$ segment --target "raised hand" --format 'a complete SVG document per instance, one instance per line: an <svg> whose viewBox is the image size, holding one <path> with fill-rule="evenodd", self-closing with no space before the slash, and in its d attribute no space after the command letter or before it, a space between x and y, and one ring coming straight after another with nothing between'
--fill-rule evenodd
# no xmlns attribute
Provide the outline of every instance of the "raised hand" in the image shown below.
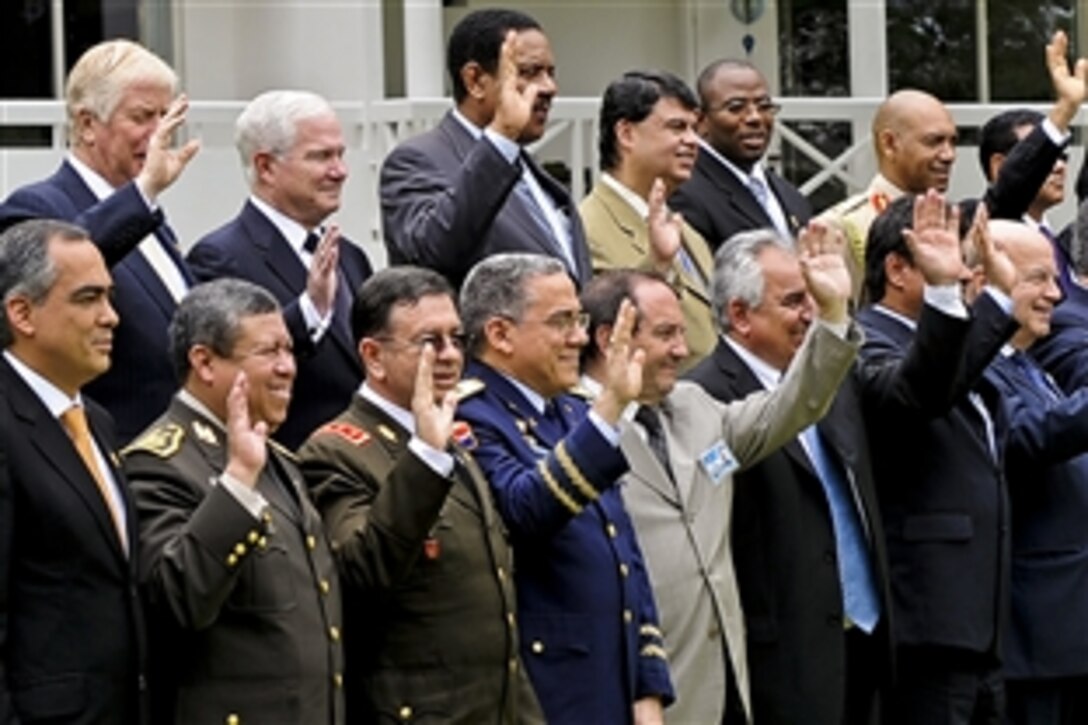
<svg viewBox="0 0 1088 725"><path fill-rule="evenodd" d="M606 359L605 377L602 391L594 403L593 408L601 418L611 425L617 424L624 410L630 402L637 400L642 388L642 374L645 352L640 349L635 349L632 343L633 332L637 319L637 310L629 299L625 299L620 306L608 345L605 351Z"/></svg>
<svg viewBox="0 0 1088 725"><path fill-rule="evenodd" d="M945 198L934 189L930 189L927 193L916 198L914 204L912 229L904 230L904 236L916 267L923 276L926 283L932 286L942 286L958 283L966 274L959 237L959 224L960 214L958 206L946 204Z"/></svg>
<svg viewBox="0 0 1088 725"><path fill-rule="evenodd" d="M497 79L499 90L499 96L496 108L490 127L496 132L515 142L519 140L523 131L530 120L539 87L535 82L528 82L522 88L515 56L515 46L517 42L517 31L511 30L507 34L500 51Z"/></svg>
<svg viewBox="0 0 1088 725"><path fill-rule="evenodd" d="M680 214L669 210L666 204L666 187L662 178L655 178L651 188L648 200L648 233L653 265L658 272L666 273L671 268L682 243L683 221Z"/></svg>
<svg viewBox="0 0 1088 725"><path fill-rule="evenodd" d="M428 342L422 349L416 375L411 407L416 423L416 434L424 442L436 449L443 449L449 441L452 432L454 413L457 402L455 390L448 391L436 402L433 381L433 371L436 354L435 347Z"/></svg>
<svg viewBox="0 0 1088 725"><path fill-rule="evenodd" d="M848 303L852 290L852 282L845 258L846 250L846 240L842 232L836 227L815 220L804 226L797 239L799 259L808 290L817 304L819 316L829 322L844 322L848 317Z"/></svg>
<svg viewBox="0 0 1088 725"><path fill-rule="evenodd" d="M1019 279L1019 274L1015 266L1004 250L993 240L989 230L989 216L985 204L980 202L965 242L973 248L975 256L984 273L987 283L992 285L1007 295L1011 295Z"/></svg>
<svg viewBox="0 0 1088 725"><path fill-rule="evenodd" d="M227 396L227 415L228 461L226 472L241 483L254 488L265 464L267 455L268 425L263 421L251 422L248 403L249 384L245 373L240 371L237 375Z"/></svg>
<svg viewBox="0 0 1088 725"><path fill-rule="evenodd" d="M1047 66L1055 93L1056 103L1049 116L1052 122L1063 132L1067 131L1070 123L1088 94L1086 83L1088 76L1088 62L1083 58L1077 59L1071 72L1066 56L1069 43L1065 33L1060 30L1054 33L1050 43L1046 45L1045 52Z"/></svg>
<svg viewBox="0 0 1088 725"><path fill-rule="evenodd" d="M330 223L314 251L311 265L307 276L306 291L321 317L325 317L333 307L335 299L338 279L337 271L340 233L337 225Z"/></svg>
<svg viewBox="0 0 1088 725"><path fill-rule="evenodd" d="M147 198L154 201L160 193L173 184L200 148L200 141L195 138L179 148L174 148L174 134L185 121L188 108L188 99L183 93L173 101L148 141L148 145L144 164L136 179L136 183Z"/></svg>

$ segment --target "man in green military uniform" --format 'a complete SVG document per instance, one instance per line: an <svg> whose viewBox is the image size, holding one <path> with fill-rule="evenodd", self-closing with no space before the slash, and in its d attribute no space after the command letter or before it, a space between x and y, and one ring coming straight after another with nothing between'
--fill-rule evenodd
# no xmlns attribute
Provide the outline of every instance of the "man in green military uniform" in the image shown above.
<svg viewBox="0 0 1088 725"><path fill-rule="evenodd" d="M327 524L344 584L348 622L348 710L352 722L416 721L469 724L543 722L539 706L519 659L511 552L486 482L472 458L473 432L452 419L464 357L461 324L448 281L433 271L404 266L379 271L359 288L352 314L353 334L367 379L341 416L316 431L300 451L303 472Z"/></svg>
<svg viewBox="0 0 1088 725"><path fill-rule="evenodd" d="M225 723L229 725L340 725L344 722L340 598L335 568L317 512L307 498L293 456L267 437L285 418L296 370L289 336L277 301L263 289L241 280L224 279L194 288L179 306L170 327L171 352L178 378L185 382L165 413L125 451L125 467L140 517L141 577L153 617L153 699L157 723Z"/></svg>

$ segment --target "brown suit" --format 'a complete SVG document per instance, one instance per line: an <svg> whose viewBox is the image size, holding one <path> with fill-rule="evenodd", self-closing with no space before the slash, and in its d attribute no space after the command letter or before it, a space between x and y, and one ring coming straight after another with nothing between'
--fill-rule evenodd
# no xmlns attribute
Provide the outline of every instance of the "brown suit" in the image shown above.
<svg viewBox="0 0 1088 725"><path fill-rule="evenodd" d="M346 412L314 433L300 451L303 471L326 521L346 590L349 634L348 645L349 710L352 722L513 723L542 721L539 706L518 657L511 551L482 474L466 451L454 450L455 469L449 478L437 474L408 448L410 433L371 402L355 394Z"/></svg>

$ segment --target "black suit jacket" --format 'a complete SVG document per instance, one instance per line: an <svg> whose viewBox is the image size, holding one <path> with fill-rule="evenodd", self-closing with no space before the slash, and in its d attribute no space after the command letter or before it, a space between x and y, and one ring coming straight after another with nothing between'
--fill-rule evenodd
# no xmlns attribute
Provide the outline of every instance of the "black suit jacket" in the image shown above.
<svg viewBox="0 0 1088 725"><path fill-rule="evenodd" d="M458 287L473 264L497 252L528 252L563 258L553 239L543 233L514 189L522 173L520 166L509 163L488 139L475 140L450 112L435 129L402 142L386 159L381 168L380 189L383 226L390 264L413 264L437 270ZM541 186L570 221L571 241L577 268L568 270L579 287L588 280L592 273L588 248L576 207L566 189L527 155L522 156Z"/></svg>
<svg viewBox="0 0 1088 725"><path fill-rule="evenodd" d="M732 171L707 153L701 152L698 156L691 178L679 187L669 200L669 207L682 213L685 220L704 237L713 251L734 234L748 229L775 228L766 211ZM768 184L781 206L791 233L795 235L811 218L812 210L808 200L792 185L769 169L764 168Z"/></svg>
<svg viewBox="0 0 1088 725"><path fill-rule="evenodd" d="M802 446L796 438L760 462L736 475L731 538L734 564L745 618L753 718L758 723L840 723L843 719L846 668L843 629L843 597L838 569L835 537L826 493ZM876 631L885 681L890 673L891 647L888 619L889 588L884 539L856 379L846 377L829 410L817 425L830 451L845 470L868 535L871 560L883 606L882 620ZM765 389L751 370L729 345L720 340L714 351L687 375L720 401L729 402Z"/></svg>
<svg viewBox="0 0 1088 725"><path fill-rule="evenodd" d="M350 331L349 311L356 289L373 273L368 259L356 245L345 239L340 239L338 301L332 324L315 347L312 342L298 302L306 286L307 271L295 251L271 221L249 201L233 220L202 238L189 252L188 261L196 277L202 281L226 277L241 278L260 285L272 293L283 307L285 320L292 336L298 358L298 373L294 384L293 401L286 420L275 433L275 438L291 449L298 447L315 428L338 414L362 381L363 372Z"/></svg>
<svg viewBox="0 0 1088 725"><path fill-rule="evenodd" d="M1007 609L1009 564L1009 510L1001 463L991 452L981 415L969 399L968 391L993 392L979 382L987 365L1017 326L985 292L972 308L970 320L958 320L934 313L922 316L916 333L900 321L869 307L857 315L867 335L859 368L872 462L887 539L897 645L942 645L996 656ZM910 385L898 387L887 373L912 357L928 361ZM1001 430L1000 402L987 399L996 433Z"/></svg>
<svg viewBox="0 0 1088 725"><path fill-rule="evenodd" d="M137 586L138 530L122 473L110 465L124 501L130 553L127 558L100 490L62 427L5 359L0 359L0 445L7 459L6 476L0 480L0 700L0 723L45 721L93 725L128 725L146 722L145 640ZM99 447L112 462L111 422L104 410L87 401L89 425Z"/></svg>
<svg viewBox="0 0 1088 725"><path fill-rule="evenodd" d="M128 183L100 202L67 160L52 177L17 190L0 207L0 229L27 218L55 218L72 222L84 227L98 246L111 270L116 290L113 303L121 321L114 331L111 369L84 388L84 392L107 409L115 420L120 443L128 441L142 430L166 408L177 386L168 351L167 328L177 304L142 252L131 253L144 238L153 234L165 242L164 249L172 256L186 282L192 279L176 248L176 239L166 223L161 209L151 212L133 183Z"/></svg>

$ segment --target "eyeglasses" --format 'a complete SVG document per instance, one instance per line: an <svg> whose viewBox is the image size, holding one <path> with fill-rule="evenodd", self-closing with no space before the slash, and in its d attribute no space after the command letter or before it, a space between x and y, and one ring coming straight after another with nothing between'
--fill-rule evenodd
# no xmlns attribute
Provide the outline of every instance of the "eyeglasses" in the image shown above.
<svg viewBox="0 0 1088 725"><path fill-rule="evenodd" d="M589 312L581 311L564 311L557 312L542 320L525 319L520 322L527 323L540 323L564 335L568 335L576 330L584 331L589 327L590 317Z"/></svg>
<svg viewBox="0 0 1088 725"><path fill-rule="evenodd" d="M411 339L403 340L390 336L381 336L374 338L380 341L396 344L404 347L421 351L429 344L434 350L436 354L442 354L449 346L458 351L463 351L467 343L467 335L463 332L455 332L450 334L432 333L425 333Z"/></svg>
<svg viewBox="0 0 1088 725"><path fill-rule="evenodd" d="M729 98L717 106L709 108L709 112L713 113L724 111L732 115L740 115L746 112L749 107L754 107L757 112L762 115L775 116L781 109L781 105L767 97L759 98Z"/></svg>

